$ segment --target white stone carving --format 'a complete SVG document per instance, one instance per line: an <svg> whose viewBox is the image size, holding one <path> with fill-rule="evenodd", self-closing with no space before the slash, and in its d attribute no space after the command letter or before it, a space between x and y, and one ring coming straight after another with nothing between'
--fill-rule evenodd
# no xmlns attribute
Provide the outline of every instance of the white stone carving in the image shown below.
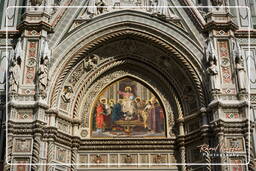
<svg viewBox="0 0 256 171"><path fill-rule="evenodd" d="M71 86L64 86L64 87L62 94L61 98L62 96L62 98L65 103L69 103L71 99L73 96L73 90Z"/></svg>
<svg viewBox="0 0 256 171"><path fill-rule="evenodd" d="M170 19L177 19L178 17L170 10L169 5L170 7L168 0L89 0L87 4L86 5L88 6L87 9L81 17L83 19L90 19L97 15L108 12L124 9L132 9L147 12L152 14L169 20Z"/></svg>
<svg viewBox="0 0 256 171"><path fill-rule="evenodd" d="M39 92L42 96L43 97L45 98L46 96L46 92L48 84L49 79L48 76L48 64L49 60L47 56L45 58L41 58L41 63L39 67L38 78L39 76L39 91L41 92Z"/></svg>
<svg viewBox="0 0 256 171"><path fill-rule="evenodd" d="M208 66L207 70L210 76L210 80L211 86L210 88L213 90L219 90L220 88L218 77L217 75L218 75L217 59L216 52L215 47L214 49L213 43L211 39L209 39L207 40L206 57L207 61L209 65L209 68Z"/></svg>
<svg viewBox="0 0 256 171"><path fill-rule="evenodd" d="M244 91L246 87L246 77L244 63L244 58L242 54L242 51L239 44L236 40L233 39L232 41L233 55L235 61L237 74L238 84L239 89L240 91Z"/></svg>
<svg viewBox="0 0 256 171"><path fill-rule="evenodd" d="M21 39L19 39L17 44L15 50L14 54L10 61L9 72L9 92L13 93L17 93L18 91L19 86L21 78L20 76L21 72L21 66L23 51L21 45Z"/></svg>

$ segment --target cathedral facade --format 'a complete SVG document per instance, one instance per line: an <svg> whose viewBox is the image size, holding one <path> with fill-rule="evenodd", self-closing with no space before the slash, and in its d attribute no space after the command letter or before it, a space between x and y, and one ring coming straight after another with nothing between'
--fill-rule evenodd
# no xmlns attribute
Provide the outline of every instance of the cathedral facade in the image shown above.
<svg viewBox="0 0 256 171"><path fill-rule="evenodd" d="M0 3L0 103L0 122L1 126L0 137L0 170L11 171L66 171L105 170L157 170L190 171L250 171L256 169L256 131L255 127L256 113L256 2L251 0L117 0L3 0Z"/></svg>

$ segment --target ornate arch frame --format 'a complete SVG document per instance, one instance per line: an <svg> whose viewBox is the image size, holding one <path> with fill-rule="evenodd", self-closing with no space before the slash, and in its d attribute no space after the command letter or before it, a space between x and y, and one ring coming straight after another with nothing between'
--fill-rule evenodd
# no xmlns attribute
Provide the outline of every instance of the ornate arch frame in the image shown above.
<svg viewBox="0 0 256 171"><path fill-rule="evenodd" d="M167 35L163 35L163 31L160 29L155 30L143 24L128 21L121 24L112 25L106 28L96 29L97 31L84 38L75 44L80 46L71 48L62 61L60 65L62 69L58 71L51 70L51 72L57 73L55 78L53 80L53 88L50 93L49 103L52 107L56 107L57 100L60 93L63 82L71 69L74 65L83 59L94 49L101 44L115 38L125 35L131 35L136 36L149 41L156 45L160 48L164 50L173 56L175 56L175 60L183 67L185 71L189 76L193 83L196 88L199 99L200 104L202 107L205 106L206 96L206 92L204 90L205 84L201 81L205 75L203 66L194 55L202 53L200 51L192 53L188 50L187 46L183 44L174 38ZM75 31L74 30L74 35L85 28L86 24L80 27ZM68 39L73 40L72 39L72 33ZM172 24L170 29L174 29ZM158 33L159 35L154 34Z"/></svg>
<svg viewBox="0 0 256 171"><path fill-rule="evenodd" d="M108 27L102 28L97 28L95 32L89 34L81 39L77 39L76 43L71 46L70 50L66 53L64 58L57 58L50 72L55 74L52 84L53 89L51 89L48 98L51 108L58 108L58 102L64 83L73 67L92 54L93 51L103 44L123 36L131 36L145 40L156 46L168 54L168 56L173 58L184 70L184 71L188 76L196 90L200 107L204 107L207 97L204 83L201 81L205 75L204 70L205 70L201 62L195 56L199 54L203 54L203 52L199 50L192 53L187 46L172 36L168 35L164 35L164 32L160 28L154 29L142 23L128 21L124 23L117 23ZM85 110L82 110L81 106L90 92L95 95L99 93L101 89L98 89L96 93L90 90L90 82L93 83L103 75L101 74L119 65L123 65L132 61L115 59L114 60L108 59L98 66L90 73L88 73L84 76L86 84L80 82L79 89L75 96L74 102L72 105L72 115L73 119L83 123L86 129L90 129L89 115L90 117L90 111L89 107L85 107ZM171 84L170 83L172 79L166 72L159 72L159 75L164 79L163 83L166 85L170 85L168 88L172 95L172 98L174 102L173 109L168 111L170 104L170 100L164 99L163 93L155 88L155 92L160 96L166 111L166 121L168 126L167 135L169 137L174 135L172 130L174 122L174 113L176 122L183 119L183 105L179 96L178 97L179 91L178 86L175 81ZM75 35L80 32L84 32L86 24L85 24L69 35L58 48L62 47L62 44L73 40ZM61 69L53 70L58 62ZM150 63L150 60L146 61L145 57L142 61ZM124 74L116 78L119 79L125 76ZM170 29L176 29L171 24ZM111 81L109 82L105 82L105 85L109 85ZM86 113L86 119L81 117ZM187 40L193 43L190 45L196 44L191 40ZM128 59L130 54L125 57ZM147 81L143 80L148 86ZM133 76L131 72L129 76Z"/></svg>

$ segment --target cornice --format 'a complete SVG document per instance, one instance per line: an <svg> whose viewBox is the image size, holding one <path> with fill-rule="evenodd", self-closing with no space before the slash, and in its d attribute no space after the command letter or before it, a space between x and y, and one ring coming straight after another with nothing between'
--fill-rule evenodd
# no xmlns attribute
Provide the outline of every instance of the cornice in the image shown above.
<svg viewBox="0 0 256 171"><path fill-rule="evenodd" d="M39 101L35 101L27 102L27 101L23 103L24 102L14 101L9 101L8 104L9 107L12 107L18 109L25 109L29 108L32 109L30 108L34 109L38 107L40 107L44 109L48 109L49 107L50 106L45 103Z"/></svg>
<svg viewBox="0 0 256 171"><path fill-rule="evenodd" d="M208 104L207 111L208 109L208 111L212 109L217 107L230 108L236 108L247 107L249 105L248 101L231 100L227 101L219 100L214 100L212 101Z"/></svg>
<svg viewBox="0 0 256 171"><path fill-rule="evenodd" d="M251 29L253 30L237 30L235 33L235 37L240 38L249 38L250 35L250 38L256 38L256 29Z"/></svg>
<svg viewBox="0 0 256 171"><path fill-rule="evenodd" d="M208 22L204 27L204 31L219 30L232 30L234 31L238 29L239 27L232 21L222 22L210 21L212 22Z"/></svg>
<svg viewBox="0 0 256 171"><path fill-rule="evenodd" d="M34 22L22 21L17 27L17 29L21 31L28 30L45 30L49 33L53 33L53 29L51 25L46 22L42 21Z"/></svg>

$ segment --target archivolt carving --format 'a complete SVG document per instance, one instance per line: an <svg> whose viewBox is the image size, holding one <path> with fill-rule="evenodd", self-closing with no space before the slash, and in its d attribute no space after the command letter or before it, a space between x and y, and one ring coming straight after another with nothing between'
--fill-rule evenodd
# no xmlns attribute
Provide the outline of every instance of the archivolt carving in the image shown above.
<svg viewBox="0 0 256 171"><path fill-rule="evenodd" d="M92 42L84 47L83 46L83 51L78 52L76 56L73 57L66 62L66 66L65 67L61 72L60 76L57 79L52 93L51 104L52 106L56 106L57 98L60 93L62 84L63 84L63 81L74 65L82 59L85 57L83 56L98 45L104 43L104 42L113 38L128 34L134 36L136 36L142 38L146 40L149 40L157 45L158 45L170 53L176 56L176 57L185 67L188 74L189 75L191 75L192 79L197 90L198 96L199 94L200 103L203 107L205 105L204 94L199 76L198 75L186 57L185 57L179 52L170 45L162 40L151 35L140 32L129 30L125 30L114 33L111 33Z"/></svg>
<svg viewBox="0 0 256 171"><path fill-rule="evenodd" d="M97 66L97 70L93 69L93 72L85 72L81 77L80 75L80 79L77 83L74 88L74 92L78 92L73 96L78 98L75 100L77 101L73 109L70 109L70 111L73 111L73 115L74 117L78 117L77 110L80 103L80 99L85 91L86 88L98 77L102 74L104 74L104 73L112 68L119 66L130 60L130 61L133 60L133 58L128 58L130 59L123 57L124 58L114 57L116 58L111 58L103 59L99 62ZM147 59L136 56L137 57L134 57L134 61L140 59L141 61L139 62L143 63L147 63L153 67L158 65L158 63L153 63ZM178 85L174 79L170 76L168 78L174 87L178 87ZM166 75L170 75L168 73L164 72L162 72ZM79 91L79 87L84 87L80 90ZM161 70L161 67L159 67L158 70ZM77 65L80 66L80 64Z"/></svg>

